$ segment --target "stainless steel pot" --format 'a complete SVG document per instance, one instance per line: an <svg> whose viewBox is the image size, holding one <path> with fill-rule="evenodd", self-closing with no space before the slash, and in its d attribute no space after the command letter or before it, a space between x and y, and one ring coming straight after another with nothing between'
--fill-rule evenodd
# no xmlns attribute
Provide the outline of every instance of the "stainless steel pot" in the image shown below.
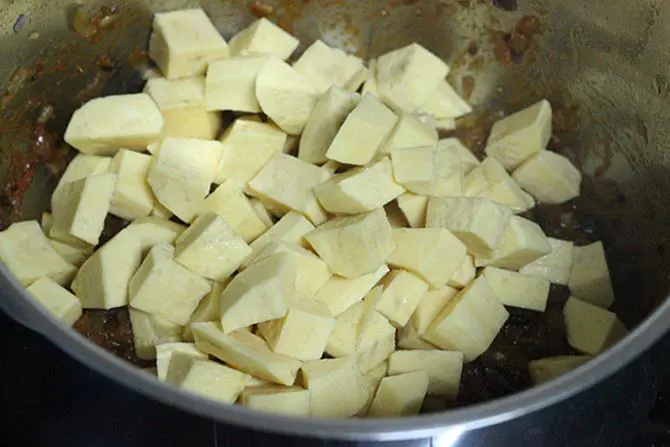
<svg viewBox="0 0 670 447"><path fill-rule="evenodd" d="M606 242L617 296L616 311L632 331L625 340L583 367L548 384L495 401L452 411L395 420L303 420L255 413L238 406L223 406L170 388L99 349L43 312L4 268L0 266L0 308L93 369L149 397L219 421L262 430L328 438L389 440L440 435L445 445L469 431L519 419L565 401L607 379L650 348L669 329L670 305L667 301L670 215L664 204L670 195L670 132L669 73L670 3L661 1L631 2L624 0L525 0L513 1L463 0L459 1L373 0L283 0L262 2L237 1L203 0L202 4L226 38L255 18L253 14L265 12L308 44L317 37L369 57L417 40L452 64L451 81L481 110L521 107L541 97L548 97L559 110L555 124L560 131L560 148L580 165L586 177L581 210ZM56 115L49 129L61 135L72 111L91 96L139 90L145 49L153 12L192 6L198 2L173 0L151 1L87 1L80 7L63 0L49 2L0 0L0 33L3 55L0 65L0 180L5 190L16 202L2 204L4 212L35 219L47 206L54 179L49 169L58 172L63 156L46 150L48 135L40 134L33 125L48 104ZM531 30L519 30L518 22L523 16L533 15ZM565 227L573 225L567 208L557 217ZM507 34L515 28L522 37Z"/></svg>

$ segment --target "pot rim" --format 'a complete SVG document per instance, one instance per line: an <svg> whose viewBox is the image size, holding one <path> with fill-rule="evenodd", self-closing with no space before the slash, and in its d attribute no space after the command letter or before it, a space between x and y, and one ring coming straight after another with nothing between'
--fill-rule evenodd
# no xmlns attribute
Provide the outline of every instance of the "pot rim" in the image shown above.
<svg viewBox="0 0 670 447"><path fill-rule="evenodd" d="M434 414L390 419L342 419L298 418L254 411L238 405L225 405L178 389L162 382L92 343L57 319L39 304L4 266L0 263L0 290L3 296L0 303L13 317L11 299L21 312L25 323L78 361L129 389L166 404L215 421L278 434L348 440L389 441L437 437L443 446L454 445L462 434L472 430L506 422L543 409L577 394L610 376L642 354L670 328L664 317L670 313L670 300L666 300L646 319L612 348L576 369L552 381L506 397L483 403Z"/></svg>

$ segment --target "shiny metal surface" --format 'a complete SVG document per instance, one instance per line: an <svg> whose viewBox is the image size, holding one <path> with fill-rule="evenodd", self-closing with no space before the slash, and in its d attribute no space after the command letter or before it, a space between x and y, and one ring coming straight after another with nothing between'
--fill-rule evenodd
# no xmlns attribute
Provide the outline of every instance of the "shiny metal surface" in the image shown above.
<svg viewBox="0 0 670 447"><path fill-rule="evenodd" d="M253 413L241 407L225 407L169 388L95 347L45 314L0 266L0 306L90 367L158 400L221 421L264 430L332 438L390 440L438 435L455 440L465 432L518 418L566 399L603 380L644 352L669 328L670 304L664 301L668 290L668 225L670 214L664 204L670 193L670 103L669 52L666 43L670 35L670 3L657 0L630 2L623 0L521 0L513 13L494 8L486 0L444 1L402 1L282 0L262 2L273 6L272 18L296 34L305 45L318 37L368 58L416 40L453 64L450 79L459 89L468 75L475 79L471 100L479 110L491 108L517 108L545 96L567 113L563 125L570 130L564 145L586 174L584 193L590 215L607 246L617 298L616 310L628 327L637 327L624 341L580 369L543 386L485 404L442 413L395 420L335 421L303 420ZM89 96L138 90L152 12L191 6L199 2L167 0L159 1L118 1L119 16L113 24L87 39L71 30L75 4L62 0L48 2L0 0L0 39L3 55L0 65L0 117L0 184L6 185L24 156L33 150L33 124L42 105L51 104L56 114L52 131L62 133L72 111ZM543 28L531 50L518 62L500 63L498 31L509 31L528 13L537 16ZM226 38L254 19L247 1L204 0L200 2ZM54 179L42 165L23 200L23 218L35 218L46 208ZM82 1L84 14L91 17L110 2ZM115 61L114 68L100 69L100 55L107 55ZM16 69L28 69L27 81L16 86Z"/></svg>

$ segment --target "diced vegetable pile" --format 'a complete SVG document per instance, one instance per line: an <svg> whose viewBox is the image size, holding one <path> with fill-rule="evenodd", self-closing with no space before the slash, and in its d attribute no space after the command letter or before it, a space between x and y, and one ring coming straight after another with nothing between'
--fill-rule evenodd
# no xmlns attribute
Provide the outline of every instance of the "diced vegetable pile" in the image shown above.
<svg viewBox="0 0 670 447"><path fill-rule="evenodd" d="M87 310L129 306L137 356L155 360L158 379L209 398L270 412L319 417L388 417L418 413L426 395L452 400L458 395L462 366L486 352L508 317L507 306L544 312L551 283L569 286L572 295L564 309L569 344L585 355L545 358L531 363L530 373L538 383L576 367L620 339L626 330L609 308L614 298L602 243L581 246L547 237L538 225L518 215L537 203L560 204L579 196L581 175L567 158L546 149L551 134L552 108L545 99L494 124L482 162L455 138L438 139L438 132L473 110L445 80L450 67L416 42L366 63L316 40L292 65L286 62L299 45L298 40L267 20L261 18L226 42L201 9L156 13L149 53L163 75L148 80L143 93L103 97L89 101L73 114L64 139L79 152L61 178L41 222L19 222L0 234L0 259L43 305L70 326ZM101 247L99 243L108 213L132 222ZM220 136L221 111L235 111L239 116Z"/></svg>

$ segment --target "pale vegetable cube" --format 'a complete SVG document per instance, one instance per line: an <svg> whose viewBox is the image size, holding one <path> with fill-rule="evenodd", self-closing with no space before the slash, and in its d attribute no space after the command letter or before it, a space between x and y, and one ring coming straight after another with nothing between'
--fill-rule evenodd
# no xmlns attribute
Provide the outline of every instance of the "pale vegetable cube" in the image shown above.
<svg viewBox="0 0 670 447"><path fill-rule="evenodd" d="M407 325L398 332L397 341L397 348L404 350L438 350L439 348L423 339L416 329L414 324L411 320Z"/></svg>
<svg viewBox="0 0 670 447"><path fill-rule="evenodd" d="M164 123L162 115L156 105L146 93L119 95L95 98L89 101L75 111L71 118L65 133L64 138L67 143L85 154L110 156L115 154L121 147L141 151L146 149L147 145L160 138Z"/></svg>
<svg viewBox="0 0 670 447"><path fill-rule="evenodd" d="M457 288L464 288L468 284L475 278L476 274L476 269L474 259L471 255L466 255L465 259L459 268L448 282L449 286Z"/></svg>
<svg viewBox="0 0 670 447"><path fill-rule="evenodd" d="M231 38L229 46L231 56L246 55L257 53L262 54L270 54L284 60L288 59L300 43L297 39L270 21L264 18L260 18Z"/></svg>
<svg viewBox="0 0 670 447"><path fill-rule="evenodd" d="M260 172L263 167L276 153L281 152L287 139L287 135L275 126L267 123L257 122L247 119L237 119L225 132L221 140L223 147L223 151L215 180L219 184L230 179L243 187Z"/></svg>
<svg viewBox="0 0 670 447"><path fill-rule="evenodd" d="M246 243L250 243L266 231L268 227L266 225L257 214L250 201L239 186L233 180L227 180L219 186L205 199L200 214L212 212L222 218Z"/></svg>
<svg viewBox="0 0 670 447"><path fill-rule="evenodd" d="M262 235L251 243L250 247L252 251L243 264L245 267L251 264L260 253L267 247L274 243L280 242L295 243L302 244L305 235L315 228L303 215L293 212L289 212L278 221Z"/></svg>
<svg viewBox="0 0 670 447"><path fill-rule="evenodd" d="M152 209L151 216L156 217L167 220L172 218L175 215L165 207L159 202L156 200L154 203L154 208Z"/></svg>
<svg viewBox="0 0 670 447"><path fill-rule="evenodd" d="M502 304L508 306L544 312L546 308L550 286L550 282L546 280L514 272L493 267L487 267L483 270L482 275L485 279Z"/></svg>
<svg viewBox="0 0 670 447"><path fill-rule="evenodd" d="M427 372L420 370L397 375L386 377L380 383L368 413L368 417L392 417L409 416L418 414L420 410L427 392L430 380Z"/></svg>
<svg viewBox="0 0 670 447"><path fill-rule="evenodd" d="M8 269L25 286L29 285L40 278L49 277L61 285L67 285L77 270L76 267L64 260L51 246L36 221L26 221L11 224L6 230L0 232L0 259Z"/></svg>
<svg viewBox="0 0 670 447"><path fill-rule="evenodd" d="M411 319L411 323L419 336L421 335L429 328L431 324L448 303L459 293L459 290L448 286L444 286L440 288L428 290L421 299Z"/></svg>
<svg viewBox="0 0 670 447"><path fill-rule="evenodd" d="M264 379L262 379L249 375L248 376L246 384L246 389L248 389L260 387L272 386L272 383Z"/></svg>
<svg viewBox="0 0 670 447"><path fill-rule="evenodd" d="M249 182L248 187L252 194L261 198L261 200L268 201L283 211L294 210L306 216L312 223L319 224L328 219L316 200L314 188L325 180L323 171L318 167L295 157L281 153L276 153L256 176Z"/></svg>
<svg viewBox="0 0 670 447"><path fill-rule="evenodd" d="M261 338L247 331L237 331L230 334L224 334L217 323L194 323L192 327L198 349L223 361L227 364L250 375L276 383L289 386L293 385L302 363L298 360L289 357L274 353Z"/></svg>
<svg viewBox="0 0 670 447"><path fill-rule="evenodd" d="M333 315L337 317L354 305L362 300L381 278L387 274L389 270L386 265L381 265L375 272L349 279L338 276L332 276L316 294L312 300L324 303Z"/></svg>
<svg viewBox="0 0 670 447"><path fill-rule="evenodd" d="M364 61L360 58L354 55L347 55L347 64L350 65L359 67L357 71L346 83L345 87L347 91L353 92L357 92L363 84L367 78L368 68L364 66Z"/></svg>
<svg viewBox="0 0 670 447"><path fill-rule="evenodd" d="M256 262L234 277L222 293L220 298L221 328L225 334L255 324L284 317L287 313L289 304L295 298L295 282L297 270L297 263L293 257L284 253L279 253L262 260Z"/></svg>
<svg viewBox="0 0 670 447"><path fill-rule="evenodd" d="M589 303L606 309L610 307L614 301L614 294L605 253L602 242L598 241L586 246L575 246L572 251L572 260L568 286L572 294Z"/></svg>
<svg viewBox="0 0 670 447"><path fill-rule="evenodd" d="M464 289L451 300L435 319L423 336L428 341L445 350L453 350L462 352L466 361L474 360L487 350L499 332L509 315L502 304L488 284L485 278L479 277Z"/></svg>
<svg viewBox="0 0 670 447"><path fill-rule="evenodd" d="M129 283L129 302L130 306L180 325L186 324L200 301L211 289L210 284L205 280L174 261L174 249L171 245L163 243L153 247Z"/></svg>
<svg viewBox="0 0 670 447"><path fill-rule="evenodd" d="M366 94L345 120L330 145L326 153L326 158L343 163L357 165L364 165L373 160L378 151L391 133L398 120L397 115L371 94Z"/></svg>
<svg viewBox="0 0 670 447"><path fill-rule="evenodd" d="M300 159L310 163L318 164L327 163L326 153L341 126L360 100L360 96L349 92L333 85L319 100L308 119L300 139L298 154Z"/></svg>
<svg viewBox="0 0 670 447"><path fill-rule="evenodd" d="M130 307L129 314L133 336L133 343L136 354L138 358L146 360L157 359L157 345L181 341L182 326L162 318Z"/></svg>
<svg viewBox="0 0 670 447"><path fill-rule="evenodd" d="M374 272L382 266L394 249L394 245L391 234L391 228L387 220L383 209L380 208L372 212L354 216L332 219L305 235L305 238L334 273L347 278L352 278Z"/></svg>
<svg viewBox="0 0 670 447"><path fill-rule="evenodd" d="M161 218L153 216L141 218L135 220L121 232L126 233L131 233L138 239L142 253L146 254L150 248L159 243L166 243L173 244L177 237L183 233L186 227L177 223Z"/></svg>
<svg viewBox="0 0 670 447"><path fill-rule="evenodd" d="M396 329L386 318L376 311L371 311L366 317L365 312L360 324L364 325L360 328L356 353L356 360L360 371L363 375L369 372L389 358L390 354L396 350Z"/></svg>
<svg viewBox="0 0 670 447"><path fill-rule="evenodd" d="M67 234L92 245L97 245L104 226L104 222L109 210L117 181L117 175L112 173L105 173L89 177L65 184L60 191L61 197L53 211L54 222L50 234L54 237L60 234Z"/></svg>
<svg viewBox="0 0 670 447"><path fill-rule="evenodd" d="M159 76L154 78L148 79L144 87L143 91L151 97L161 111L188 107L205 106L205 80L204 76L196 76L188 78L171 80Z"/></svg>
<svg viewBox="0 0 670 447"><path fill-rule="evenodd" d="M303 363L301 370L304 385L310 394L310 415L315 417L334 418L350 417L358 413L367 401L368 388L353 358L345 357L346 358L315 360Z"/></svg>
<svg viewBox="0 0 670 447"><path fill-rule="evenodd" d="M185 222L190 222L200 210L214 180L223 148L222 144L216 141L181 138L165 138L160 146L160 151L154 155L154 162L149 172L147 180L159 202Z"/></svg>
<svg viewBox="0 0 670 447"><path fill-rule="evenodd" d="M567 338L570 345L579 351L588 354L595 355L607 349L626 335L627 331L625 327L615 314L578 298L570 297L566 303L563 312L565 320Z"/></svg>
<svg viewBox="0 0 670 447"><path fill-rule="evenodd" d="M263 412L275 413L296 416L310 416L310 395L309 391L298 387L286 387L269 385L265 386L246 388L241 395L241 404L249 408Z"/></svg>
<svg viewBox="0 0 670 447"><path fill-rule="evenodd" d="M355 354L360 340L361 330L361 321L363 317L365 306L363 302L358 302L347 309L335 318L335 323L332 330L324 351L331 357L347 357Z"/></svg>
<svg viewBox="0 0 670 447"><path fill-rule="evenodd" d="M254 259L254 263L278 253L284 253L294 258L297 266L297 274L295 282L295 298L299 300L313 299L316 294L326 283L333 275L324 261L310 251L295 243L282 242L278 242L269 245Z"/></svg>
<svg viewBox="0 0 670 447"><path fill-rule="evenodd" d="M421 110L431 114L438 120L459 118L472 112L472 108L454 89L446 80L441 80L437 86L437 89L430 94L426 102L419 107Z"/></svg>
<svg viewBox="0 0 670 447"><path fill-rule="evenodd" d="M149 54L151 58L158 66L167 79L173 79L182 78L204 74L208 64L215 60L229 56L228 45L202 9L198 8L159 13L154 14L153 29L149 42Z"/></svg>
<svg viewBox="0 0 670 447"><path fill-rule="evenodd" d="M149 155L123 149L115 155L110 167L110 172L117 175L116 185L111 200L110 213L127 220L133 220L140 217L147 217L153 209L154 203L153 194L146 180L153 159Z"/></svg>
<svg viewBox="0 0 670 447"><path fill-rule="evenodd" d="M470 173L480 163L476 156L456 138L446 138L438 141L437 146L444 150L451 148L458 154L461 161L461 168L466 175Z"/></svg>
<svg viewBox="0 0 670 447"><path fill-rule="evenodd" d="M417 195L407 192L397 198L397 202L400 209L403 213L407 221L412 228L421 228L425 226L427 206L428 204L428 197Z"/></svg>
<svg viewBox="0 0 670 447"><path fill-rule="evenodd" d="M405 47L386 53L377 59L376 70L376 78L378 95L386 103L398 111L412 112L426 102L435 91L449 72L449 67L436 56L417 43L413 43Z"/></svg>
<svg viewBox="0 0 670 447"><path fill-rule="evenodd" d="M175 385L184 390L215 400L231 404L235 402L245 387L247 375L232 368L210 360L197 359L188 354L177 351L173 353L169 366L165 381Z"/></svg>
<svg viewBox="0 0 670 447"><path fill-rule="evenodd" d="M486 154L497 159L509 170L513 170L534 155L544 150L548 143L552 133L552 113L551 104L545 99L529 107L504 118L494 124L487 142Z"/></svg>
<svg viewBox="0 0 670 447"><path fill-rule="evenodd" d="M321 359L335 325L335 320L330 314L322 303L314 302L306 302L302 303L294 302L285 316L279 319L264 322L259 324L258 329L259 334L263 337L274 352L304 361Z"/></svg>
<svg viewBox="0 0 670 447"><path fill-rule="evenodd" d="M401 211L396 202L391 202L383 207L390 225L393 228L406 228L410 227L410 226L402 211Z"/></svg>
<svg viewBox="0 0 670 447"><path fill-rule="evenodd" d="M192 225L177 238L175 242L176 249L175 256L176 261L202 277L217 281L224 281L237 269L252 251L240 236L218 215L212 212L205 212L195 219Z"/></svg>
<svg viewBox="0 0 670 447"><path fill-rule="evenodd" d="M551 248L550 253L537 259L521 268L518 272L528 275L546 279L554 283L562 285L567 285L569 280L572 262L572 256L574 244L572 242L560 240L552 238L547 238Z"/></svg>
<svg viewBox="0 0 670 447"><path fill-rule="evenodd" d="M370 403L382 379L387 376L388 370L388 361L386 361L381 363L377 366L364 375L364 378L368 383L371 387L372 392L370 398Z"/></svg>
<svg viewBox="0 0 670 447"><path fill-rule="evenodd" d="M67 325L72 326L79 318L82 314L82 306L79 299L49 277L41 277L25 289L34 297L51 313L58 319Z"/></svg>
<svg viewBox="0 0 670 447"><path fill-rule="evenodd" d="M50 239L47 241L51 247L67 262L79 268L83 263L91 254L91 250L71 246L56 240Z"/></svg>
<svg viewBox="0 0 670 447"><path fill-rule="evenodd" d="M567 158L559 154L545 150L531 157L515 170L512 175L513 179L525 190L541 202L548 204L561 204L579 196L582 174Z"/></svg>
<svg viewBox="0 0 670 447"><path fill-rule="evenodd" d="M110 309L128 305L128 286L133 276L140 265L142 258L142 253L139 239L130 232L121 232L96 251L90 258L86 260L77 273L72 283L71 287L76 296L82 301L83 309Z"/></svg>
<svg viewBox="0 0 670 447"><path fill-rule="evenodd" d="M292 135L299 135L302 131L320 96L318 90L305 78L296 72L291 66L279 59L273 57L269 59L257 75L256 82L256 96L263 112L285 132Z"/></svg>
<svg viewBox="0 0 670 447"><path fill-rule="evenodd" d="M512 213L509 209L486 198L456 197L432 197L428 204L426 226L432 228L444 228L450 231L466 245L468 253L478 255L488 255L500 245L504 232L508 226Z"/></svg>
<svg viewBox="0 0 670 447"><path fill-rule="evenodd" d="M405 192L405 189L394 181L392 165L388 157L384 157L372 165L352 169L344 173L334 175L331 179L315 187L315 192L319 201L328 212L335 213L356 214L373 210L382 207Z"/></svg>
<svg viewBox="0 0 670 447"><path fill-rule="evenodd" d="M190 325L193 323L204 322L209 322L220 321L221 317L220 310L220 297L228 282L212 282L211 287L211 291L201 299L184 328L183 333L183 338L188 341L193 341L194 339Z"/></svg>
<svg viewBox="0 0 670 447"><path fill-rule="evenodd" d="M156 375L159 380L165 381L173 353L178 352L189 355L195 359L200 360L206 360L208 359L207 355L198 350L194 343L174 342L169 342L155 345L156 357Z"/></svg>
<svg viewBox="0 0 670 447"><path fill-rule="evenodd" d="M548 357L529 362L529 372L531 377L536 385L542 384L567 373L572 370L578 368L593 358L589 356L566 355L562 356Z"/></svg>
<svg viewBox="0 0 670 447"><path fill-rule="evenodd" d="M94 155L87 155L79 153L70 162L59 180L51 198L51 209L58 207L58 203L62 196L61 191L63 186L69 183L89 177L108 172L113 158ZM49 230L45 229L45 233L49 235Z"/></svg>
<svg viewBox="0 0 670 447"><path fill-rule="evenodd" d="M235 57L230 59L221 59L210 63L206 78L206 107L208 111L221 110L226 110L254 113L260 112L261 108L256 97L256 78L270 56L255 54L246 56Z"/></svg>
<svg viewBox="0 0 670 447"><path fill-rule="evenodd" d="M463 365L463 353L452 351L422 350L414 350L412 351L397 351L392 354L389 359L388 375L393 376L414 371L424 371L428 374L429 380L427 394L455 400L459 390Z"/></svg>
<svg viewBox="0 0 670 447"><path fill-rule="evenodd" d="M393 229L392 234L395 249L388 259L388 263L395 267L408 270L418 275L426 281L433 287L439 288L446 284L460 267L466 257L466 246L456 237L447 230L440 228L414 228L412 229Z"/></svg>
<svg viewBox="0 0 670 447"><path fill-rule="evenodd" d="M250 202L259 219L260 219L267 228L271 228L274 224L273 218L265 207L260 200L251 197Z"/></svg>
<svg viewBox="0 0 670 447"><path fill-rule="evenodd" d="M551 247L548 239L540 227L535 223L527 219L517 216L512 216L500 242L499 246L487 256L475 256L475 262L476 266L482 266L486 265L513 270L517 270L543 256L551 252Z"/></svg>
<svg viewBox="0 0 670 447"><path fill-rule="evenodd" d="M524 192L514 180L509 175L502 164L494 158L489 157L471 171L465 181L465 195L470 196L485 197L495 201L511 209L516 213L521 213L533 207L535 203L534 199L528 194Z"/></svg>
<svg viewBox="0 0 670 447"><path fill-rule="evenodd" d="M438 140L438 135L436 130L422 122L414 116L410 114L401 114L392 131L387 139L380 149L380 154L387 154L396 149L409 148L430 145L434 145Z"/></svg>
<svg viewBox="0 0 670 447"><path fill-rule="evenodd" d="M293 65L295 71L310 81L316 88L319 94L323 94L332 86L346 88L353 78L360 75L359 73L364 66L361 60L357 58L348 56L345 52L339 49L330 47L320 40L316 40L300 57Z"/></svg>
<svg viewBox="0 0 670 447"><path fill-rule="evenodd" d="M376 75L377 59L371 59L368 64L368 69L361 93L364 95L368 93L378 96Z"/></svg>
<svg viewBox="0 0 670 447"><path fill-rule="evenodd" d="M393 150L391 154L394 176L396 181L415 194L431 196L463 196L463 174L458 153L452 148L438 148L433 145Z"/></svg>
<svg viewBox="0 0 670 447"><path fill-rule="evenodd" d="M404 327L412 316L424 294L428 291L429 285L419 277L405 270L393 270L384 279L384 289L380 299L376 305L377 311L383 315L396 327Z"/></svg>

